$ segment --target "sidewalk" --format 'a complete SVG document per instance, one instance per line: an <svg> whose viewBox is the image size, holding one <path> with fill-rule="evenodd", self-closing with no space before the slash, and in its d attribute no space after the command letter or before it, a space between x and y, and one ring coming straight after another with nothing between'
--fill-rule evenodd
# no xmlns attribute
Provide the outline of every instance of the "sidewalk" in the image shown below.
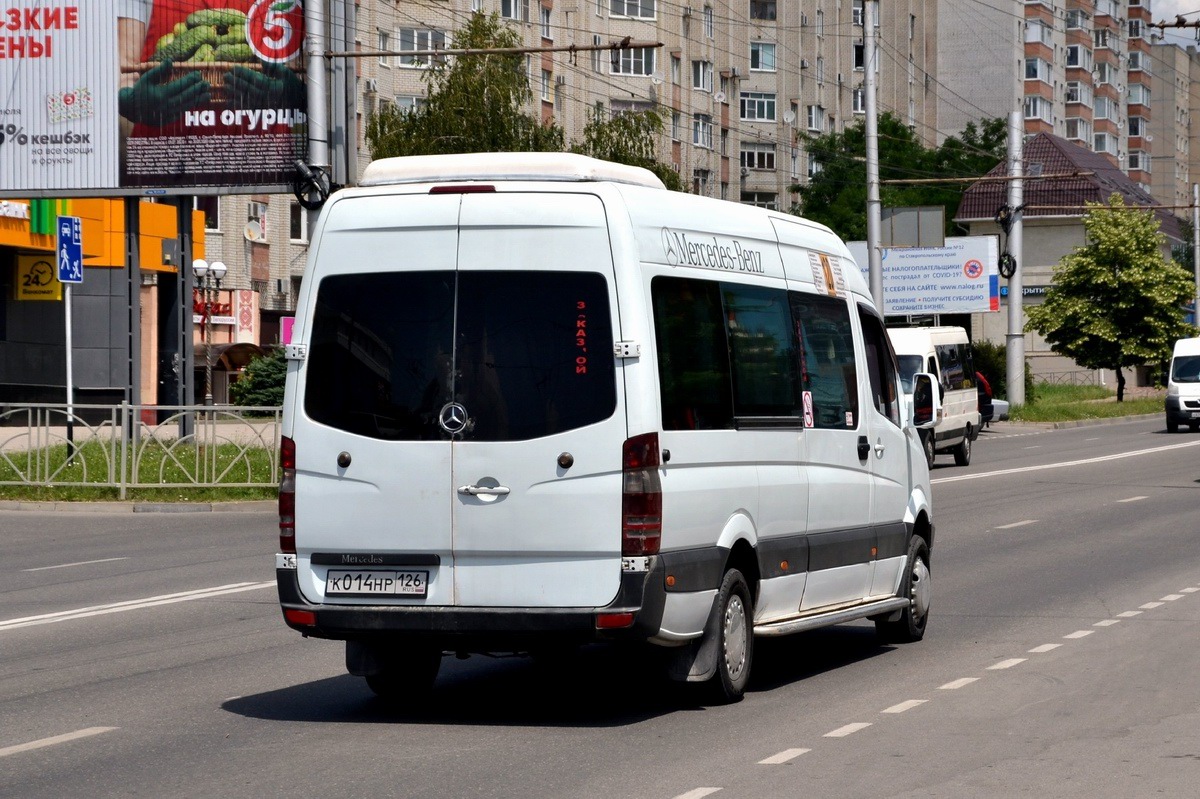
<svg viewBox="0 0 1200 799"><path fill-rule="evenodd" d="M233 513L276 513L277 503L271 500L198 503L130 502L43 502L12 500L0 500L0 511L34 511L46 513L93 513L114 514L137 513L187 513L210 512Z"/></svg>

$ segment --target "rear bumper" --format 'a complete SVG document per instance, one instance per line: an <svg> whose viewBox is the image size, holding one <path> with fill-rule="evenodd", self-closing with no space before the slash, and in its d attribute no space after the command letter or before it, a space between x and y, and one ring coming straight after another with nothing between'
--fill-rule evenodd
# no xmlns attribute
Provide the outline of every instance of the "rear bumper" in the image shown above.
<svg viewBox="0 0 1200 799"><path fill-rule="evenodd" d="M614 600L606 606L591 608L556 608L420 606L337 605L315 604L301 596L296 569L277 569L277 585L285 623L307 636L337 640L419 640L462 651L519 651L531 647L602 640L645 640L659 633L665 602L662 559L653 557L648 572L622 572L620 587ZM633 625L616 629L596 629L597 614L633 613ZM315 615L315 625L299 624L286 617L287 610L306 611Z"/></svg>

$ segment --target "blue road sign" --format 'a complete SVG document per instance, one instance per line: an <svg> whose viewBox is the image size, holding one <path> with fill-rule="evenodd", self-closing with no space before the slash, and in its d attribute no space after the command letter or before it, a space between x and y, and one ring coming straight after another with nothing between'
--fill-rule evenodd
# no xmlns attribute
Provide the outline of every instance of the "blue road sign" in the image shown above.
<svg viewBox="0 0 1200 799"><path fill-rule="evenodd" d="M58 216L57 221L57 246L58 278L61 283L83 283L81 218L71 216Z"/></svg>

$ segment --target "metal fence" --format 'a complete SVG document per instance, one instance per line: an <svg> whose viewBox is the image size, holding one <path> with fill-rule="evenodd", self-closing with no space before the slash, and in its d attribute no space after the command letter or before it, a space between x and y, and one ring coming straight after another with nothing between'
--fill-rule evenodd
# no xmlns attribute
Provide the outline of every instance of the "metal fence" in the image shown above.
<svg viewBox="0 0 1200 799"><path fill-rule="evenodd" d="M278 485L280 477L279 454L281 408L277 406L245 407L241 406L95 405L32 403L18 406L0 406L0 485L113 487L123 500L130 488L264 487Z"/></svg>
<svg viewBox="0 0 1200 799"><path fill-rule="evenodd" d="M1067 385L1071 386L1094 385L1103 385L1102 373L1094 370L1076 370L1074 371L1035 373L1034 377L1035 381L1053 385Z"/></svg>

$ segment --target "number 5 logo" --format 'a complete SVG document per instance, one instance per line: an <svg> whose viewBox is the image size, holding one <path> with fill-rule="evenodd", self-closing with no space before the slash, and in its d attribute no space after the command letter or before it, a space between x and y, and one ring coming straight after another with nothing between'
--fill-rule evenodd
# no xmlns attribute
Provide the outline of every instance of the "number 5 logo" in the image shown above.
<svg viewBox="0 0 1200 799"><path fill-rule="evenodd" d="M292 60L301 52L304 38L304 16L301 0L257 0L247 13L247 39L252 49L259 58L268 63L279 63Z"/></svg>

